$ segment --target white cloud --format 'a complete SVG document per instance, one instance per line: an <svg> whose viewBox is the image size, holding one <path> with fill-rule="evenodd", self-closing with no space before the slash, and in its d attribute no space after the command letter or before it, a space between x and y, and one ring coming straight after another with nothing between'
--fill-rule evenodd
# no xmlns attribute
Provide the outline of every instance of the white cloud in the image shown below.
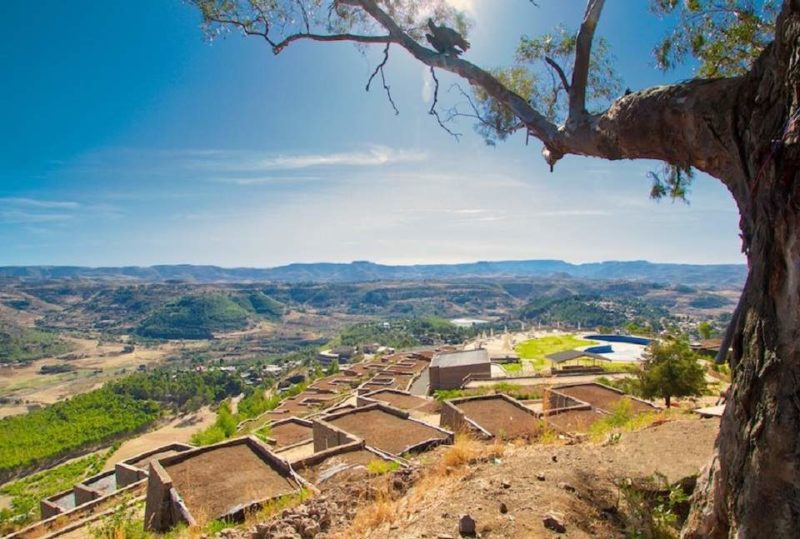
<svg viewBox="0 0 800 539"><path fill-rule="evenodd" d="M0 207L32 208L49 209L77 209L80 205L79 203L71 201L62 201L46 200L29 198L7 197L0 197Z"/></svg>
<svg viewBox="0 0 800 539"><path fill-rule="evenodd" d="M58 213L48 213L44 212L40 213L20 210L18 209L0 209L0 223L11 224L38 223L55 223L69 221L74 217L70 214Z"/></svg>
<svg viewBox="0 0 800 539"><path fill-rule="evenodd" d="M0 197L0 223L11 224L31 224L62 223L73 220L81 216L120 217L121 213L119 209L107 204L84 204L73 201L55 200L21 197Z"/></svg>
<svg viewBox="0 0 800 539"><path fill-rule="evenodd" d="M318 181L323 179L318 176L271 176L265 177L227 177L215 178L209 181L217 183L240 186L246 187L249 186L267 185L283 183Z"/></svg>
<svg viewBox="0 0 800 539"><path fill-rule="evenodd" d="M376 145L360 151L325 153L283 154L264 155L251 152L232 152L210 153L204 158L187 160L187 164L193 169L237 173L247 172L252 173L285 170L295 170L319 167L369 167L423 161L427 159L427 154L417 150L396 149L385 146Z"/></svg>

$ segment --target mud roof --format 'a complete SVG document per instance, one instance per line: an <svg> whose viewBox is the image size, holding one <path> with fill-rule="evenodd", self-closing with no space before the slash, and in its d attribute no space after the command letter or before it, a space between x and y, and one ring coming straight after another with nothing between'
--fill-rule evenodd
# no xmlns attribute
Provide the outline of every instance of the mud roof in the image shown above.
<svg viewBox="0 0 800 539"><path fill-rule="evenodd" d="M431 363L431 367L455 367L468 365L490 363L490 359L488 353L485 349L478 349L476 350L471 350L436 354Z"/></svg>

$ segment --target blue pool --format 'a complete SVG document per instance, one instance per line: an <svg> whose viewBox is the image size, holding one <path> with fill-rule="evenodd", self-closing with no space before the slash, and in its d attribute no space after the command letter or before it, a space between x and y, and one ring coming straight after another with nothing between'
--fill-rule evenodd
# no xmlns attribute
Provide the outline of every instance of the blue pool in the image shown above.
<svg viewBox="0 0 800 539"><path fill-rule="evenodd" d="M587 339L608 342L628 343L646 346L651 343L651 339L641 337L626 335L604 335L599 334L595 335L587 335L585 338ZM589 350L596 353L604 353L611 352L611 348L608 344L607 346L599 346L594 348L608 348L604 351Z"/></svg>

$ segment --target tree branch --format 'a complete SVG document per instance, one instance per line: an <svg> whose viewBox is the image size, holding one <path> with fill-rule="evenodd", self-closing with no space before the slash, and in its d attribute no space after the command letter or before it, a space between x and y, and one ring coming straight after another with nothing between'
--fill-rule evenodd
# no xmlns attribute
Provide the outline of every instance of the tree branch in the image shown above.
<svg viewBox="0 0 800 539"><path fill-rule="evenodd" d="M594 35L604 4L604 0L588 0L585 16L578 33L576 41L576 52L571 84L569 88L569 109L566 124L568 128L574 126L586 113L586 89L591 58L591 49Z"/></svg>
<svg viewBox="0 0 800 539"><path fill-rule="evenodd" d="M468 61L450 55L440 54L419 44L401 29L393 19L373 0L338 0L340 4L344 4L362 8L375 20L388 31L392 41L400 45L418 60L431 68L438 68L459 75L474 85L482 88L497 101L507 106L546 147L545 158L552 164L563 156L560 146L561 136L557 127L522 97L507 88L491 74Z"/></svg>
<svg viewBox="0 0 800 539"><path fill-rule="evenodd" d="M294 33L276 44L271 38L268 14L260 9L254 18L240 19L216 12L204 13L205 20L237 27L247 34L261 36L270 44L276 54L291 43L302 39L327 42L346 41L368 44L397 44L430 69L435 84L434 103L429 111L446 131L454 135L437 112L439 82L434 69L441 69L457 75L484 92L499 105L507 108L530 134L544 143L544 158L552 166L566 154L598 157L612 160L621 159L649 158L684 167L694 167L725 181L746 174L740 159L732 159L730 148L737 146L731 114L740 106L747 106L756 98L741 89L747 88L745 77L709 80L693 80L669 86L661 86L619 97L604 113L590 114L585 109L593 38L605 0L588 0L585 16L577 37L575 63L570 84L562 67L550 58L545 58L553 78L557 76L569 95L569 109L566 125L556 126L530 102L512 90L487 71L464 59L448 54L441 54L419 43L397 24L383 8L386 0L334 0L331 7L349 6L362 10L386 31L386 35ZM384 49L384 59L370 78L367 87L380 71L385 91L390 95L384 72L388 50ZM738 203L747 197L735 183L729 181L725 184L733 190Z"/></svg>
<svg viewBox="0 0 800 539"><path fill-rule="evenodd" d="M448 111L448 116L444 121L446 123L457 117L464 117L476 120L485 127L492 130L500 136L506 136L511 134L520 129L525 128L524 124L520 122L512 126L508 129L503 129L492 123L482 116L477 106L470 95L458 84L454 84L450 87L457 89L467 102L473 112L469 113L461 112L456 105Z"/></svg>
<svg viewBox="0 0 800 539"><path fill-rule="evenodd" d="M372 81L376 75L380 72L383 87L387 95L388 99L394 110L396 115L399 115L399 111L392 97L389 86L387 85L384 73L384 68L388 61L389 57L389 50L391 43L387 43L384 52L384 58L378 65L371 75L366 85L366 91L369 92Z"/></svg>
<svg viewBox="0 0 800 539"><path fill-rule="evenodd" d="M562 67L553 59L548 56L544 57L545 62L551 66L555 70L559 77L563 85L565 91L569 93L571 88L570 84L567 79L566 75Z"/></svg>
<svg viewBox="0 0 800 539"><path fill-rule="evenodd" d="M449 129L442 121L436 108L438 101L439 80L436 76L435 71L433 66L430 67L430 72L435 84L434 89L433 100L429 112L429 114L435 117L440 127L457 140L460 140L461 133L456 133Z"/></svg>
<svg viewBox="0 0 800 539"><path fill-rule="evenodd" d="M336 34L328 35L324 34L302 33L296 33L288 36L278 43L272 43L274 54L279 54L282 50L295 41L302 40L307 40L325 42L333 42L346 41L369 44L387 44L394 41L390 35L378 36L351 34Z"/></svg>

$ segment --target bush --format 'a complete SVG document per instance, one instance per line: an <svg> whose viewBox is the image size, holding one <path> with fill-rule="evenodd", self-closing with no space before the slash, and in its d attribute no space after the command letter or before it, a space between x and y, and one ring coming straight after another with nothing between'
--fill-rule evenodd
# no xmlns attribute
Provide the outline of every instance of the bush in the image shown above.
<svg viewBox="0 0 800 539"><path fill-rule="evenodd" d="M376 459L369 462L366 467L369 473L375 475L383 475L390 472L397 470L400 466L398 462L394 461L389 461L378 459Z"/></svg>

